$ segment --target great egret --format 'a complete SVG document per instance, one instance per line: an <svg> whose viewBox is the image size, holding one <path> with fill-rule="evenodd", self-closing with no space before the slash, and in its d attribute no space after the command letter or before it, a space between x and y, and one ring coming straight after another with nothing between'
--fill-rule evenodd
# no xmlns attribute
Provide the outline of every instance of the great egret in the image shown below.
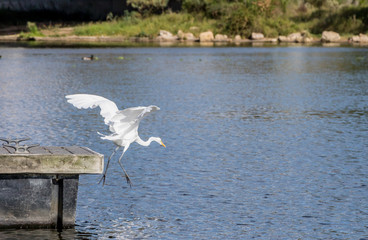
<svg viewBox="0 0 368 240"><path fill-rule="evenodd" d="M67 101L79 109L84 109L100 107L100 113L104 120L105 124L109 126L109 130L113 133L110 135L104 135L98 132L99 135L102 135L101 139L112 141L117 146L108 159L107 165L99 184L103 179L103 185L105 184L106 174L112 156L118 151L120 147L125 147L118 161L120 166L123 170L128 184L131 186L131 181L121 162L122 157L129 147L131 143L136 142L143 146L149 146L153 140L166 148L160 137L150 137L147 141L143 141L138 134L138 128L141 120L150 113L160 109L159 107L153 105L146 107L138 106L140 107L133 107L122 110L118 109L115 103L103 97L89 94L75 94L66 96Z"/></svg>

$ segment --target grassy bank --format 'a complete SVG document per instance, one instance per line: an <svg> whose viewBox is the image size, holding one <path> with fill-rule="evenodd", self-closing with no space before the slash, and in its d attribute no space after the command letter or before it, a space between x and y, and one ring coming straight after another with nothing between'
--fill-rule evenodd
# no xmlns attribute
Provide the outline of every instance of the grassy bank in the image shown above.
<svg viewBox="0 0 368 240"><path fill-rule="evenodd" d="M102 21L86 23L80 23L73 26L72 30L61 34L57 27L37 25L43 30L39 31L33 24L28 26L29 32L22 33L24 38L30 38L37 36L66 36L70 35L85 36L109 36L142 37L155 38L160 30L166 30L175 34L180 30L193 33L197 38L200 32L211 30L215 34L219 33L226 34L230 37L237 35L247 38L254 32L261 32L267 37L276 37L282 35L287 35L294 32L303 31L311 35L319 36L324 30L335 31L344 36L349 36L368 32L368 2L361 6L337 5L333 8L326 6L315 7L310 4L291 2L283 0L259 0L245 3L220 0L213 1L207 0L184 0L182 11L175 13L166 9L159 13L155 12L134 11L126 12L120 16L108 15L106 21Z"/></svg>
<svg viewBox="0 0 368 240"><path fill-rule="evenodd" d="M158 32L163 29L175 33L179 30L188 31L198 34L202 31L206 31L210 29L216 30L216 20L199 17L195 17L187 13L173 13L149 16L144 18L134 13L127 16L116 18L110 21L84 24L74 28L74 34L81 36L113 36L117 35L129 37L149 37L151 38L157 36Z"/></svg>
<svg viewBox="0 0 368 240"><path fill-rule="evenodd" d="M74 34L81 36L85 35L90 36L110 36L119 35L129 37L152 37L157 36L158 32L163 29L177 34L178 30L186 32L191 32L196 35L203 31L212 30L214 34L219 33L226 34L230 36L234 36L238 34L244 37L249 37L252 32L261 32L267 37L276 37L280 35L287 35L294 32L301 31L306 31L312 34L319 35L325 30L336 31L343 35L350 35L368 32L368 7L344 7L336 10L316 9L310 11L298 12L298 8L284 12L279 10L278 15L276 10L269 12L264 12L256 13L241 5L242 6L233 6L234 10L225 8L215 14L213 9L211 14L200 12L166 13L158 15L142 16L141 14L134 12L121 17L116 17L109 21L97 22L79 25L75 27Z"/></svg>

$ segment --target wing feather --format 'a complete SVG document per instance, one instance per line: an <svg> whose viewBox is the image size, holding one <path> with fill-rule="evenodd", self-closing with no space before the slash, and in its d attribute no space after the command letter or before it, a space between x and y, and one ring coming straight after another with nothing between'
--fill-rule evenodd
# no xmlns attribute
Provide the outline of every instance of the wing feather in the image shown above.
<svg viewBox="0 0 368 240"><path fill-rule="evenodd" d="M115 103L103 97L95 95L87 94L76 94L72 95L67 95L66 97L68 102L79 109L83 109L100 107L101 111L100 112L101 115L104 119L105 124L109 124L111 120L116 114L119 111Z"/></svg>
<svg viewBox="0 0 368 240"><path fill-rule="evenodd" d="M139 124L142 119L150 113L159 110L159 107L151 105L152 106L144 107L134 107L125 109L118 112L111 120L109 124L110 128L110 132L111 131L120 135L125 134L129 132L135 128L138 129Z"/></svg>

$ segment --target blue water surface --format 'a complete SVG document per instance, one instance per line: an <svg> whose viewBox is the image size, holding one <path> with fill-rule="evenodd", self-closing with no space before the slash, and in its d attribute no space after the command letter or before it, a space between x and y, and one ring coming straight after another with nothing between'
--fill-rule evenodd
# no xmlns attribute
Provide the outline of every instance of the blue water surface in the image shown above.
<svg viewBox="0 0 368 240"><path fill-rule="evenodd" d="M123 157L123 162L133 182L132 189L127 185L115 157L110 165L105 187L98 184L99 175L80 175L76 222L75 228L58 233L54 230L6 230L0 232L1 239L265 239L368 239L368 48L283 47L149 48L32 48L0 47L0 121L1 137L32 137L32 143L39 143L44 146L86 146L107 156L115 149L112 143L100 139L97 132L109 133L98 110L78 110L66 102L65 94L86 93L101 95L116 102L119 108L138 106L157 105L162 109L145 118L141 123L139 131L142 140L152 136L160 136L168 148L163 148L153 142L148 148L133 143ZM80 59L91 54L97 55L98 61L85 62Z"/></svg>

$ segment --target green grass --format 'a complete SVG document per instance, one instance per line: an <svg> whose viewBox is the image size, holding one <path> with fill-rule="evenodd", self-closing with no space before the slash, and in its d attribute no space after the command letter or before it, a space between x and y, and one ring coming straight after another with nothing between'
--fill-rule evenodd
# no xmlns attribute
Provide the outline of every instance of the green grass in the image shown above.
<svg viewBox="0 0 368 240"><path fill-rule="evenodd" d="M31 40L29 39L34 39L34 37L40 37L44 36L38 29L37 25L35 23L31 22L27 22L27 28L28 32L25 33L23 32L20 33L19 36L22 39L26 39Z"/></svg>
<svg viewBox="0 0 368 240"><path fill-rule="evenodd" d="M238 12L241 13L237 15L233 13L231 16L218 19L211 19L201 14L173 13L159 15L155 15L144 18L131 16L117 19L111 21L91 23L85 24L75 27L74 34L81 36L113 36L136 37L147 37L152 38L158 35L160 30L166 30L174 34L181 30L185 32L191 32L198 37L200 32L211 30L215 34L219 33L228 35L234 37L237 33L248 38L252 32L261 32L268 37L276 37L279 35L286 35L293 32L304 30L288 17L278 17L270 18L266 16L257 15L249 15L247 23L244 19L247 18L247 12Z"/></svg>
<svg viewBox="0 0 368 240"><path fill-rule="evenodd" d="M168 14L151 16L143 19L139 17L125 17L108 22L104 22L90 23L75 27L74 34L78 35L97 36L114 36L137 37L149 37L151 38L157 36L160 30L167 30L174 34L181 30L185 32L191 32L195 35L202 31L206 31L210 29L215 29L215 25L216 21L200 17L193 17L192 15L184 13L172 13ZM199 28L194 31L189 29L195 26Z"/></svg>
<svg viewBox="0 0 368 240"><path fill-rule="evenodd" d="M185 32L191 32L198 37L200 32L212 30L214 34L220 33L235 36L236 34L240 34L244 36L249 36L252 31L262 32L269 37L276 37L280 34L285 34L297 31L300 29L295 23L286 18L280 18L270 19L260 16L255 17L253 25L235 29L227 27L230 26L234 27L233 18L229 19L227 23L223 20L206 18L199 14L195 16L185 13L169 13L171 14L156 15L145 18L132 17L128 18L121 18L116 20L105 22L90 23L75 27L74 34L81 36L114 36L137 37L147 37L151 38L157 36L160 30L166 30L174 34L181 30ZM244 21L242 16L239 16L239 21Z"/></svg>
<svg viewBox="0 0 368 240"><path fill-rule="evenodd" d="M211 14L206 13L168 13L143 17L137 13L127 13L125 17L115 18L110 21L85 24L75 27L74 34L82 36L113 36L136 37L146 37L153 38L157 36L160 30L166 30L174 34L181 30L185 32L191 32L198 37L200 32L211 30L214 34L219 33L233 37L238 34L244 37L249 37L252 32L261 32L267 37L276 37L280 35L287 35L294 32L305 31L309 32L314 36L318 36L325 30L330 30L338 32L343 35L349 36L353 34L364 33L368 31L368 7L346 7L335 10L323 9L313 9L304 13L299 13L288 10L287 14L277 13L279 14L268 13L260 14L253 11L240 3L234 3L226 8L219 10L211 7ZM214 12L220 12L215 16Z"/></svg>

